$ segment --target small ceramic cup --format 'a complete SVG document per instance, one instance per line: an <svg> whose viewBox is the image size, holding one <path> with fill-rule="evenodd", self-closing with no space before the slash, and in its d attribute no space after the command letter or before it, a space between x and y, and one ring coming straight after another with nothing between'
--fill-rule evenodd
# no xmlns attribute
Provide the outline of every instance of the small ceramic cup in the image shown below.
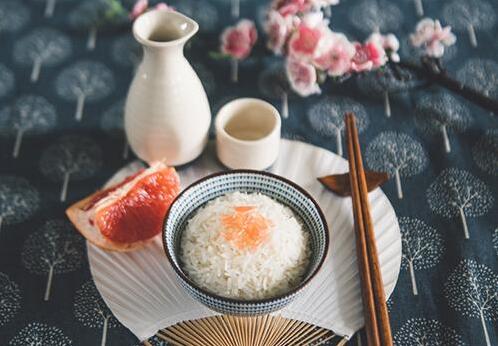
<svg viewBox="0 0 498 346"><path fill-rule="evenodd" d="M231 169L246 169L263 170L271 166L276 160L278 155L280 142L281 122L280 115L276 108L270 104L262 100L253 98L240 98L229 102L220 109L217 115L215 124L216 132L217 155L222 164Z"/></svg>

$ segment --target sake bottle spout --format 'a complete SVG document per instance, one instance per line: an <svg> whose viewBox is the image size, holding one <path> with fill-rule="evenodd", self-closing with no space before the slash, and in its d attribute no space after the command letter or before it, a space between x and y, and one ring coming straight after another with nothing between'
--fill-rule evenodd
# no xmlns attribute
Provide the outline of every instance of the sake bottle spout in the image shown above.
<svg viewBox="0 0 498 346"><path fill-rule="evenodd" d="M178 12L163 10L152 10L143 14L136 19L133 25L133 34L137 41L147 48L153 49L154 48L183 47L186 42L198 31L199 27L195 21L188 17Z"/></svg>

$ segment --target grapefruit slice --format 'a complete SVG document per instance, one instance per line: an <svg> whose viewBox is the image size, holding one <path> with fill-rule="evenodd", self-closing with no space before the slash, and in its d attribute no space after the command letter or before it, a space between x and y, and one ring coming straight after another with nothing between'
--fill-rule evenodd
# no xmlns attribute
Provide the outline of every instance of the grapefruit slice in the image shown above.
<svg viewBox="0 0 498 346"><path fill-rule="evenodd" d="M148 169L144 169L126 178L122 182L96 193L74 204L66 210L66 214L81 234L92 243L107 250L126 251L132 250L142 246L161 232L164 217L170 205L180 190L180 181L175 169L168 167L163 162L155 162Z"/></svg>

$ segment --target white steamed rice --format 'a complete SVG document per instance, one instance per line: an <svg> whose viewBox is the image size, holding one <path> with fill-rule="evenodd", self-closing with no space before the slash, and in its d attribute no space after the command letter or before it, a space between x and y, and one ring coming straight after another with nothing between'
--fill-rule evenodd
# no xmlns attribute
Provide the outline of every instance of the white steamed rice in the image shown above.
<svg viewBox="0 0 498 346"><path fill-rule="evenodd" d="M189 221L181 239L180 259L188 276L202 288L222 296L241 299L262 299L276 296L287 292L300 283L307 269L310 260L309 235L304 229L301 223L289 208L262 194L234 192L216 198L197 211ZM240 205L248 205L256 207L258 212L272 223L269 240L254 249L240 250L221 235L223 228L221 217Z"/></svg>

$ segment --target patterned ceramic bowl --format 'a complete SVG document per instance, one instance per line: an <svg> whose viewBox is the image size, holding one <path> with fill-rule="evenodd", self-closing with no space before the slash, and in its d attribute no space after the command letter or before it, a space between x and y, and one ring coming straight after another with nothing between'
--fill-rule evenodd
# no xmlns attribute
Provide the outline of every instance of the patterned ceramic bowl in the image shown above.
<svg viewBox="0 0 498 346"><path fill-rule="evenodd" d="M318 205L308 193L291 181L270 173L258 171L244 170L236 170L210 175L192 184L181 193L172 204L166 217L163 229L163 244L168 259L176 273L180 283L187 292L199 302L220 313L236 315L255 315L266 314L281 309L296 298L316 275L320 269L325 259L329 244L328 228L323 214ZM183 270L179 257L179 251L181 235L188 221L197 209L209 201L224 194L236 191L262 193L287 206L300 218L311 237L311 259L308 271L299 285L285 294L266 299L250 300L242 300L223 297L201 288L189 278Z"/></svg>

